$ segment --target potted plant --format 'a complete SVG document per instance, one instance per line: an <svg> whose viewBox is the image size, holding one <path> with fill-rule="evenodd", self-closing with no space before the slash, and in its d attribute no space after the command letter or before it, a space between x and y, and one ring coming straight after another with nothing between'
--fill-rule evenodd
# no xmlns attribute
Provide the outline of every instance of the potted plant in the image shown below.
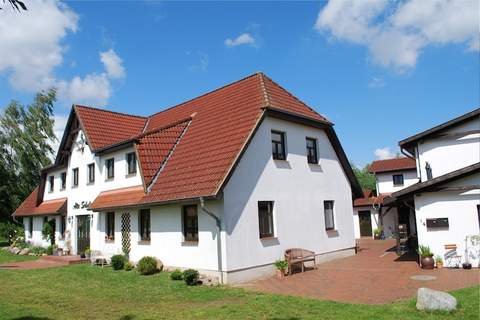
<svg viewBox="0 0 480 320"><path fill-rule="evenodd" d="M90 258L91 254L91 251L89 247L86 248L84 253L86 258Z"/></svg>
<svg viewBox="0 0 480 320"><path fill-rule="evenodd" d="M439 269L443 268L443 258L439 255L438 254L435 258L436 266L437 269Z"/></svg>
<svg viewBox="0 0 480 320"><path fill-rule="evenodd" d="M284 260L278 260L275 262L275 266L277 269L277 277L279 278L283 278L288 267L288 262Z"/></svg>
<svg viewBox="0 0 480 320"><path fill-rule="evenodd" d="M381 238L382 231L383 231L381 227L377 227L379 228L375 228L373 232L374 236L374 239L377 240Z"/></svg>
<svg viewBox="0 0 480 320"><path fill-rule="evenodd" d="M421 268L426 269L433 269L434 267L435 262L433 258L433 254L431 250L428 246L420 245L419 246L417 251L420 257L420 260Z"/></svg>

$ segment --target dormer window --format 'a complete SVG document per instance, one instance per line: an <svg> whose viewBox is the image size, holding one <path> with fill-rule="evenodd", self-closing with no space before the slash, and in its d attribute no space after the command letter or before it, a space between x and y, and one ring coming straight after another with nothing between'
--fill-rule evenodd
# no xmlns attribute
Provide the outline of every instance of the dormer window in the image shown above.
<svg viewBox="0 0 480 320"><path fill-rule="evenodd" d="M308 138L307 136L306 141L307 160L309 164L318 164L317 147L317 140L313 138Z"/></svg>
<svg viewBox="0 0 480 320"><path fill-rule="evenodd" d="M61 190L65 190L66 188L66 172L62 172L61 175Z"/></svg>
<svg viewBox="0 0 480 320"><path fill-rule="evenodd" d="M126 156L127 160L127 174L130 175L134 175L136 172L136 154L133 152L129 153L128 152Z"/></svg>
<svg viewBox="0 0 480 320"><path fill-rule="evenodd" d="M110 158L105 161L106 172L107 170L106 175L107 179L113 179L114 177L114 158Z"/></svg>
<svg viewBox="0 0 480 320"><path fill-rule="evenodd" d="M52 175L48 177L49 181L49 192L53 192L54 190L54 176Z"/></svg>
<svg viewBox="0 0 480 320"><path fill-rule="evenodd" d="M393 185L396 186L403 186L404 184L404 178L403 174L397 174L392 176L393 178Z"/></svg>

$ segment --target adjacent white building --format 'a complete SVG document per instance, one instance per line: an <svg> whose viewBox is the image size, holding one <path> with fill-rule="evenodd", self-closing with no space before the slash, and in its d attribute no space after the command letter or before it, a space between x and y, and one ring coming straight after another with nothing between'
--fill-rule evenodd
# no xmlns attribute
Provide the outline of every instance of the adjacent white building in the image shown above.
<svg viewBox="0 0 480 320"><path fill-rule="evenodd" d="M406 209L402 207L385 207L383 201L387 198L394 192L401 190L418 182L415 160L405 157L382 160L377 160L371 163L369 167L369 172L375 175L376 183L376 195L370 191L364 191L364 197L354 200L354 215L355 237L373 237L375 229L382 229L381 238L392 238L396 236L399 216L397 211ZM415 233L414 217L413 213L404 216L409 220L399 222L411 226L412 233Z"/></svg>
<svg viewBox="0 0 480 320"><path fill-rule="evenodd" d="M88 248L106 255L126 253L133 262L148 254L161 259L165 266L173 268L195 268L226 283L242 282L272 274L275 260L282 258L286 248L299 247L314 251L318 262L354 254L353 199L361 196L361 191L331 123L264 75L259 73L148 117L135 116L81 106L73 106L55 163L42 171L41 183L13 215L18 219L23 218L27 241L41 245L48 245L41 237L41 229L46 220L55 219L56 244L71 254L80 254Z"/></svg>
<svg viewBox="0 0 480 320"><path fill-rule="evenodd" d="M393 205L404 205L409 207L415 214L416 235L418 236L418 244L429 246L435 255L443 256L447 266L454 266L467 261L475 266L479 265L480 248L478 238L480 234L480 108L471 112L401 141L399 144L402 150L416 160L417 173L421 181L400 191L394 192L388 202ZM456 246L456 250L451 249Z"/></svg>

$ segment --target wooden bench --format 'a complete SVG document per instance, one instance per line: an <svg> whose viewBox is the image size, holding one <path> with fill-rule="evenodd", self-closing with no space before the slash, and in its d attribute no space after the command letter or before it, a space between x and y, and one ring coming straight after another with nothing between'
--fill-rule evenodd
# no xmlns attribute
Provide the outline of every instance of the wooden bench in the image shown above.
<svg viewBox="0 0 480 320"><path fill-rule="evenodd" d="M314 269L316 269L315 258L315 253L312 251L307 250L299 248L290 248L285 251L285 260L287 261L288 265L288 269L287 274L291 274L292 272L292 266L296 264L301 264L301 269L303 273L304 271L304 263L308 261L312 261L313 263Z"/></svg>

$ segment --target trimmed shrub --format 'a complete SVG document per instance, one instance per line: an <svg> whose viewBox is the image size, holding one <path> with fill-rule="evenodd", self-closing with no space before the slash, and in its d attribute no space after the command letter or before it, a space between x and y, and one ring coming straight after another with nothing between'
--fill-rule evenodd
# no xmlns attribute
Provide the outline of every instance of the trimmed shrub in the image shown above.
<svg viewBox="0 0 480 320"><path fill-rule="evenodd" d="M53 247L54 246L50 245L46 248L46 251L47 255L53 255Z"/></svg>
<svg viewBox="0 0 480 320"><path fill-rule="evenodd" d="M143 275L151 275L157 272L158 270L157 265L157 261L154 257L146 256L145 256L138 262L137 267L138 272Z"/></svg>
<svg viewBox="0 0 480 320"><path fill-rule="evenodd" d="M170 275L171 280L181 280L183 279L183 275L181 271L178 269L177 269L173 271Z"/></svg>
<svg viewBox="0 0 480 320"><path fill-rule="evenodd" d="M111 257L111 261L110 263L112 267L113 270L120 270L124 269L125 262L126 260L124 256L119 254L118 255L114 255Z"/></svg>
<svg viewBox="0 0 480 320"><path fill-rule="evenodd" d="M199 277L199 272L196 270L192 269L188 269L183 272L183 278L186 284L190 286L196 285L198 283Z"/></svg>
<svg viewBox="0 0 480 320"><path fill-rule="evenodd" d="M131 262L126 262L124 267L125 271L130 271L134 269L135 267L133 263Z"/></svg>

